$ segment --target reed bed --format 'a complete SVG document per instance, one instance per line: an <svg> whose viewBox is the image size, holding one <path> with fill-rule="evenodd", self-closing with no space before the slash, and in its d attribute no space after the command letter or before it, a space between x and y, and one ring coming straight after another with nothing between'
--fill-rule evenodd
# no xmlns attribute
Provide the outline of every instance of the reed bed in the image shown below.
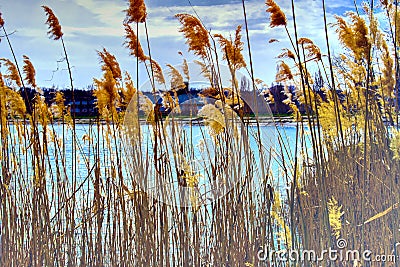
<svg viewBox="0 0 400 267"><path fill-rule="evenodd" d="M268 102L275 101L270 94L264 102L259 102L258 80L254 78L245 5L243 0L244 25L236 28L233 36L211 35L198 17L188 14L177 14L189 51L198 57L197 63L210 86L202 91L198 99L179 104L178 94L190 80L190 69L185 59L180 67L168 65L168 85L161 67L151 55L147 25L147 10L144 1L130 1L125 20L125 45L137 63L145 66L155 96L163 100L156 104L139 91L130 75L120 69L117 59L106 49L98 51L103 77L94 80L99 115L84 126L77 124L74 112L67 108L62 93L57 93L51 106L46 103L35 81L35 68L28 56L24 56L22 70L17 59L0 59L8 71L0 77L1 152L0 209L0 266L302 266L374 266L378 263L353 259L283 261L276 256L264 260L260 255L280 250L315 251L319 256L325 248L340 249L341 242L346 241L346 250L370 250L376 255L398 255L396 243L400 241L398 208L399 204L400 138L398 127L398 14L396 5L383 1L378 4L371 1L363 6L364 15L349 12L345 17L337 17L336 25L327 25L324 0L322 0L327 49L320 49L311 39L297 35L296 6L292 0L290 19L273 0L267 0L266 5L271 27L281 27L286 31L292 47L282 50L276 80L286 86L294 84L297 88L295 94L285 89L286 103L291 109L296 133L290 144L285 130L260 124L261 114L270 116ZM50 38L61 41L69 71L68 55L60 23L52 10L44 6ZM328 27L334 27L345 52L334 56L330 50ZM243 96L237 74L240 69L247 71L251 79L252 96ZM381 30L375 14L376 7L385 13L390 26L389 33ZM32 103L24 100L25 86L35 88L37 93ZM147 37L143 48L138 37L139 23L144 23ZM231 82L228 86L222 83L222 64L227 64ZM12 43L6 31L4 19L0 19L0 25L12 50ZM256 117L249 117L244 110L245 104L250 105ZM160 107L171 110L167 117L161 114ZM247 48L250 58L246 61L241 52ZM182 120L181 113L190 111L190 116ZM318 79L310 73L319 69ZM296 99L305 111L301 115ZM69 70L72 90L74 80Z"/></svg>

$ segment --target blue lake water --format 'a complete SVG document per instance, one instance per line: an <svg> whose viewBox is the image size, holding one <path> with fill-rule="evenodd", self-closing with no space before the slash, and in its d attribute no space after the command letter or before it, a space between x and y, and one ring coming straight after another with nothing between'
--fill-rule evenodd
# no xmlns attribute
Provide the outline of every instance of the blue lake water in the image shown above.
<svg viewBox="0 0 400 267"><path fill-rule="evenodd" d="M146 185L155 188L156 184L147 181L153 177L155 172L153 166L145 166L141 178L137 174L137 165L132 166L132 155L127 152L124 131L113 126L81 124L76 124L76 149L73 148L73 138L71 126L56 124L48 127L45 132L43 128L39 127L40 136L46 135L48 141L47 148L47 156L44 160L46 167L46 182L50 187L53 181L66 179L71 183L76 180L77 185L84 185L91 189L93 182L95 162L100 162L100 175L103 182L110 177L114 177L118 172L115 168L118 159L121 163L123 176L127 186L137 179L146 179ZM245 172L245 167L246 162L242 158L245 154L244 150L252 152L251 169L258 178L253 181L258 184L269 172L275 180L267 181L283 187L287 185L286 177L281 174L284 167L290 170L294 157L296 134L296 127L286 125L281 126L263 125L258 128L254 126L244 127L241 138L245 135L248 148L235 147L243 152L227 156L227 160L235 166L228 171L228 175L241 177L240 171ZM220 151L219 147L225 147L224 143L219 143L217 148L211 134L204 125L189 125L181 124L174 133L168 132L165 144L172 151L176 142L175 138L194 144L186 155L188 159L187 163L193 167L193 171L198 174L198 182L203 194L210 191L211 167L213 156L217 155L221 156L225 150ZM30 141L22 142L15 141L14 150L14 164L13 169L23 170L20 176L25 177L31 177L35 174L31 159ZM153 158L153 140L151 127L147 125L141 127L141 147L144 160ZM171 173L169 184L176 183L179 164L170 163ZM223 186L219 185L223 193L238 180L230 180L223 177L226 181ZM11 126L10 131L17 141L18 130L15 126ZM178 185L175 184L161 190L172 190ZM170 162L179 161L170 153ZM73 168L73 158L77 159L75 172ZM256 140L258 136L262 139L261 146ZM264 166L270 163L270 169ZM161 189L156 187L155 192ZM228 149L226 153L233 152ZM281 163L285 161L286 167ZM263 154L259 153L262 149ZM227 143L232 140L225 141ZM28 151L27 155L24 151ZM66 160L62 160L64 156Z"/></svg>

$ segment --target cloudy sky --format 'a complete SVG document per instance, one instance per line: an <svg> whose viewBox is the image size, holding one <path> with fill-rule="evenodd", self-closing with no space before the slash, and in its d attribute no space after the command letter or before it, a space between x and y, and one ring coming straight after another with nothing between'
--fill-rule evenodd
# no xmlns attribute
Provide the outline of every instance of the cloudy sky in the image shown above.
<svg viewBox="0 0 400 267"><path fill-rule="evenodd" d="M123 21L125 17L123 10L129 5L125 0L54 0L42 1L20 0L0 0L0 9L8 32L13 33L10 38L18 59L22 63L22 55L28 55L36 68L37 76L37 84L41 87L54 87L65 88L69 86L69 80L65 62L63 62L63 51L60 41L50 40L47 36L47 27L44 23L46 18L40 5L47 5L53 9L63 28L64 38L73 68L74 87L83 88L93 83L93 78L101 78L101 71L96 50L100 50L104 47L116 56L122 68L136 77L136 67L135 59L129 56L129 51L123 47L124 37ZM178 32L179 24L174 15L178 13L197 13L211 33L221 33L227 36L233 33L237 25L244 24L241 0L216 0L212 1L202 0L147 0L148 21L152 57L163 66L168 63L174 65L182 63L182 57L178 54L180 50L189 61L195 59L187 50L183 36ZM286 34L282 28L269 28L269 17L263 0L247 0L246 5L255 71L255 76L269 84L273 82L276 70L277 57L283 47L289 47ZM300 30L299 36L311 38L325 51L324 31L321 0L295 0L298 26ZM334 22L333 14L341 15L346 11L354 9L353 0L326 0L329 21ZM0 57L11 58L10 50L5 39L1 37L0 50ZM284 0L276 0L287 15L291 27L290 1ZM330 29L333 52L340 49L333 29ZM145 83L145 73L141 68L139 84ZM144 29L140 28L140 41L145 44ZM280 43L267 43L272 38L280 40Z"/></svg>

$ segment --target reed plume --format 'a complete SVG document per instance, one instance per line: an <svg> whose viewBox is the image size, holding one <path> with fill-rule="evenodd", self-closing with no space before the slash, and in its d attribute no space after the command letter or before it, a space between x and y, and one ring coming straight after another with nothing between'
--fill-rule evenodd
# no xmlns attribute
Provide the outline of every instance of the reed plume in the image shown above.
<svg viewBox="0 0 400 267"><path fill-rule="evenodd" d="M289 58L294 60L295 62L295 55L290 49L284 48L283 50L282 48L283 52L279 55L278 54L277 58Z"/></svg>
<svg viewBox="0 0 400 267"><path fill-rule="evenodd" d="M178 90L186 87L186 85L184 83L183 77L182 76L178 70L176 68L169 64L167 64L167 66L169 69L169 74L171 78L171 89L176 90Z"/></svg>
<svg viewBox="0 0 400 267"><path fill-rule="evenodd" d="M291 80L293 79L293 75L290 69L290 67L284 62L282 60L278 67L278 71L276 75L276 82L280 82L284 81Z"/></svg>
<svg viewBox="0 0 400 267"><path fill-rule="evenodd" d="M154 75L154 77L157 82L161 84L165 84L165 80L163 72L161 67L158 62L152 59L150 59L150 67L152 68Z"/></svg>
<svg viewBox="0 0 400 267"><path fill-rule="evenodd" d="M313 42L311 39L304 37L298 39L298 43L301 45L310 44L314 43Z"/></svg>
<svg viewBox="0 0 400 267"><path fill-rule="evenodd" d="M0 71L0 88L5 87L5 83L4 82L2 73Z"/></svg>
<svg viewBox="0 0 400 267"><path fill-rule="evenodd" d="M34 107L35 113L34 111L35 118L32 118L32 119L37 121L44 127L46 127L49 123L52 118L52 114L46 102L45 101L45 97L41 95L37 95L35 98L35 103Z"/></svg>
<svg viewBox="0 0 400 267"><path fill-rule="evenodd" d="M311 39L302 37L304 38L299 38L298 43L302 46L305 51L307 51L307 54L305 54L306 60L315 60L319 61L322 59L322 55L319 47L314 44L314 43Z"/></svg>
<svg viewBox="0 0 400 267"><path fill-rule="evenodd" d="M74 91L75 91L74 87L72 74L71 67L66 47L63 38L63 34L61 26L58 19L55 15L53 11L47 6L42 6L47 16L46 24L47 24L49 29L48 34L50 38L53 38L53 40L61 40L68 71L71 90L72 92L72 109L73 107L72 118L73 132L76 133L75 130L75 96ZM73 148L72 159L73 157L74 174L76 174L76 153L74 153L76 146L75 136L72 141Z"/></svg>
<svg viewBox="0 0 400 267"><path fill-rule="evenodd" d="M384 65L383 73L382 74L382 88L383 96L390 96L394 93L393 90L394 86L395 88L394 67L394 61L389 50L389 48L385 40L382 40L382 48L383 52L381 56L382 61Z"/></svg>
<svg viewBox="0 0 400 267"><path fill-rule="evenodd" d="M97 51L102 63L102 70L105 71L108 69L111 71L115 80L119 80L123 78L122 77L121 70L119 64L116 59L115 56L110 53L104 48L103 47L103 51Z"/></svg>
<svg viewBox="0 0 400 267"><path fill-rule="evenodd" d="M363 3L363 8L367 17L369 18L369 33L370 31L369 37L371 44L375 44L377 49L381 49L382 33L379 28L379 22L373 11L366 3Z"/></svg>
<svg viewBox="0 0 400 267"><path fill-rule="evenodd" d="M213 83L213 76L211 71L210 70L210 66L200 61L196 60L193 61L193 62L198 65L199 65L201 69L201 73L212 85Z"/></svg>
<svg viewBox="0 0 400 267"><path fill-rule="evenodd" d="M130 50L130 55L132 55L138 58L140 62L145 62L148 58L144 53L140 43L135 33L129 24L124 24L126 34L125 39L126 37L126 41L124 43L126 47Z"/></svg>
<svg viewBox="0 0 400 267"><path fill-rule="evenodd" d="M170 92L168 90L167 92L163 92L161 95L162 102L162 106L166 109L170 109L171 110L175 108L175 101L172 96Z"/></svg>
<svg viewBox="0 0 400 267"><path fill-rule="evenodd" d="M189 67L186 59L184 59L183 62L182 66L183 74L184 74L187 81L191 80L190 79L189 71Z"/></svg>
<svg viewBox="0 0 400 267"><path fill-rule="evenodd" d="M352 21L355 35L354 37L356 46L360 48L361 50L361 54L362 52L365 57L369 53L370 45L370 41L368 37L369 33L368 27L367 27L365 19L364 19L352 12L351 11L349 15Z"/></svg>
<svg viewBox="0 0 400 267"><path fill-rule="evenodd" d="M4 26L5 22L3 18L2 19L2 14L0 11L0 28Z"/></svg>
<svg viewBox="0 0 400 267"><path fill-rule="evenodd" d="M65 101L64 94L61 92L56 92L56 93L53 100L54 102L51 108L54 117L58 118L63 116L66 108L65 107Z"/></svg>
<svg viewBox="0 0 400 267"><path fill-rule="evenodd" d="M195 55L197 55L203 58L207 56L207 49L210 48L210 44L208 32L204 27L200 20L193 16L189 14L176 14L175 16L180 22L183 26L178 30L183 33L186 39L186 43L189 47L188 51L193 51Z"/></svg>
<svg viewBox="0 0 400 267"><path fill-rule="evenodd" d="M293 99L293 97L291 93L286 92L285 94L288 97L281 102L286 105L290 108L292 112L292 116L295 121L302 121L302 117L299 109ZM286 91L286 89L284 90Z"/></svg>
<svg viewBox="0 0 400 267"><path fill-rule="evenodd" d="M255 78L255 79L255 84L257 85L261 85L266 83L261 79L257 78Z"/></svg>
<svg viewBox="0 0 400 267"><path fill-rule="evenodd" d="M353 47L353 32L351 28L344 19L344 18L337 16L336 18L337 22L336 25L337 27L336 32L338 33L340 41L342 42L342 44L348 47Z"/></svg>
<svg viewBox="0 0 400 267"><path fill-rule="evenodd" d="M267 0L265 4L269 7L268 8L266 11L270 13L270 26L271 28L279 26L286 26L287 24L287 19L284 13L279 6L280 5L277 5L275 1L271 0Z"/></svg>
<svg viewBox="0 0 400 267"><path fill-rule="evenodd" d="M15 82L18 87L21 87L22 85L21 78L18 72L16 65L8 59L4 58L1 58L0 61L4 62L5 67L6 66L8 74L4 75L4 77L11 80Z"/></svg>
<svg viewBox="0 0 400 267"><path fill-rule="evenodd" d="M11 89L5 85L2 75L0 71L0 98L5 101L2 101L0 111L1 109L1 117L4 121L3 125L5 125L5 119L8 116L3 116L5 112L9 112L8 113L12 118L17 116L22 117L25 115L26 111L26 107L24 102L21 96L18 92Z"/></svg>
<svg viewBox="0 0 400 267"><path fill-rule="evenodd" d="M7 100L9 110L8 111L12 118L13 117L17 117L22 118L27 115L26 114L26 107L25 103L23 99L19 93L13 90L7 88L6 93L6 102Z"/></svg>
<svg viewBox="0 0 400 267"><path fill-rule="evenodd" d="M46 24L48 25L49 30L48 32L49 36L55 40L58 40L62 38L63 34L61 26L58 19L55 15L51 8L50 8L47 6L43 5L42 7L44 10L47 16Z"/></svg>
<svg viewBox="0 0 400 267"><path fill-rule="evenodd" d="M202 89L198 96L208 98L220 99L221 93L219 90L213 87L208 87L203 89Z"/></svg>
<svg viewBox="0 0 400 267"><path fill-rule="evenodd" d="M365 20L353 12L348 12L346 16L350 17L352 23L349 25L342 17L336 16L335 17L337 21L336 26L336 31L342 44L349 48L354 54L356 61L366 57L369 53L370 45L370 41L368 37L368 29Z"/></svg>
<svg viewBox="0 0 400 267"><path fill-rule="evenodd" d="M129 3L129 7L126 11L125 9L126 14L125 23L130 23L134 22L138 23L142 23L146 21L147 14L145 5L144 0L130 0Z"/></svg>
<svg viewBox="0 0 400 267"><path fill-rule="evenodd" d="M122 94L123 98L122 102L125 108L126 107L127 107L130 102L135 94L137 93L137 89L136 89L132 80L131 77L128 72L125 72L125 77L124 81L125 84L125 88L122 89Z"/></svg>
<svg viewBox="0 0 400 267"><path fill-rule="evenodd" d="M228 61L233 70L237 70L243 67L247 67L243 57L242 53L241 53L243 49L243 43L241 40L241 30L242 26L238 25L235 32L235 38L233 41L232 38L228 39L224 37L220 34L215 34L214 37L216 37L224 53L223 58L224 59Z"/></svg>
<svg viewBox="0 0 400 267"><path fill-rule="evenodd" d="M225 127L226 127L225 122L225 118L223 114L218 108L211 104L208 104L204 106L198 111L198 116L204 118L205 122L205 123L209 128L210 132L213 137L215 137L224 131Z"/></svg>
<svg viewBox="0 0 400 267"><path fill-rule="evenodd" d="M117 114L116 107L119 97L116 86L116 81L114 78L112 71L108 68L106 68L103 74L102 80L94 79L94 83L96 87L96 90L94 90L93 94L96 98L96 104L100 114L107 120L110 118L115 119Z"/></svg>
<svg viewBox="0 0 400 267"><path fill-rule="evenodd" d="M175 108L174 112L176 113L180 113L181 112L177 90L183 89L186 88L183 78L179 71L176 68L169 64L167 64L167 67L169 67L169 75L171 78L171 89L173 90L174 94L174 98L167 92L162 96L163 100L163 104L164 106L167 102L167 106L164 107L166 107Z"/></svg>
<svg viewBox="0 0 400 267"><path fill-rule="evenodd" d="M30 84L33 88L36 88L37 87L36 82L36 78L35 80L36 73L35 69L28 56L24 55L23 58L24 58L24 62L23 71L25 75L25 79L29 85Z"/></svg>

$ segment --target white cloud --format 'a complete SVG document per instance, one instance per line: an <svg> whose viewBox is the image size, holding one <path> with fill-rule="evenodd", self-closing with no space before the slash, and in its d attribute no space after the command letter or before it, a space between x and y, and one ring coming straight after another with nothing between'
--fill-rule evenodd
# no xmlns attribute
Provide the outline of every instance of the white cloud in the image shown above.
<svg viewBox="0 0 400 267"><path fill-rule="evenodd" d="M174 15L180 13L188 13L194 15L197 13L207 29L214 33L221 33L226 34L234 31L237 25L244 24L243 12L241 4L226 4L228 5L206 6L193 6L193 8L189 6L165 7L159 7L149 10L149 20L150 28L155 30L151 31L153 37L165 37L172 36L174 37L182 35L178 31L179 24L178 20L174 18ZM266 17L264 5L262 3L250 2L247 6L247 16L253 20L260 20L264 19L266 23Z"/></svg>
<svg viewBox="0 0 400 267"><path fill-rule="evenodd" d="M98 21L100 21L105 24L110 26L118 24L123 20L123 11L126 7L125 2L123 1L105 1L83 0L75 0L76 4L88 10L97 16Z"/></svg>
<svg viewBox="0 0 400 267"><path fill-rule="evenodd" d="M125 17L123 11L127 6L127 1L97 0L82 0L64 1L54 0L30 1L17 0L1 3L0 8L6 21L6 26L10 31L18 30L11 38L15 41L15 45L18 55L28 54L38 67L38 77L49 77L56 66L56 62L62 55L60 45L46 37L47 27L44 23L46 18L40 5L45 4L51 7L59 18L65 34L66 45L71 54L71 59L75 67L77 87L82 87L91 82L92 78L99 74L98 58L95 51L104 46L117 56L123 68L135 72L133 59L128 56L128 52L122 45L124 38L124 31L122 23ZM195 7L185 6L153 6L148 9L148 30L150 38L152 53L161 63L176 63L182 60L177 54L178 50L187 50L183 36L179 31L180 23L173 15L179 13L188 13L193 14L195 10L211 33L221 33L226 36L234 32L237 25L244 24L243 12L241 3L213 5L196 5L197 0L191 0ZM282 47L291 47L283 27L271 29L269 25L269 17L263 0L246 1L246 9L256 75L270 83L275 75L276 56ZM326 50L321 1L311 0L295 0L296 16L299 33L299 37L308 37L314 40L324 53ZM352 8L352 0L328 0L328 22L333 22L333 12L340 12ZM293 33L293 25L291 19L290 1L282 0L276 0L285 12L289 20L288 27L291 34ZM329 32L333 49L337 50L338 42L334 30L330 28ZM11 57L4 41L0 46L6 57ZM140 25L140 37L143 46L145 42L144 26ZM280 43L268 44L270 38L280 39ZM43 78L37 81L46 86L50 84ZM247 55L247 46L243 54ZM60 80L60 84L66 83Z"/></svg>

